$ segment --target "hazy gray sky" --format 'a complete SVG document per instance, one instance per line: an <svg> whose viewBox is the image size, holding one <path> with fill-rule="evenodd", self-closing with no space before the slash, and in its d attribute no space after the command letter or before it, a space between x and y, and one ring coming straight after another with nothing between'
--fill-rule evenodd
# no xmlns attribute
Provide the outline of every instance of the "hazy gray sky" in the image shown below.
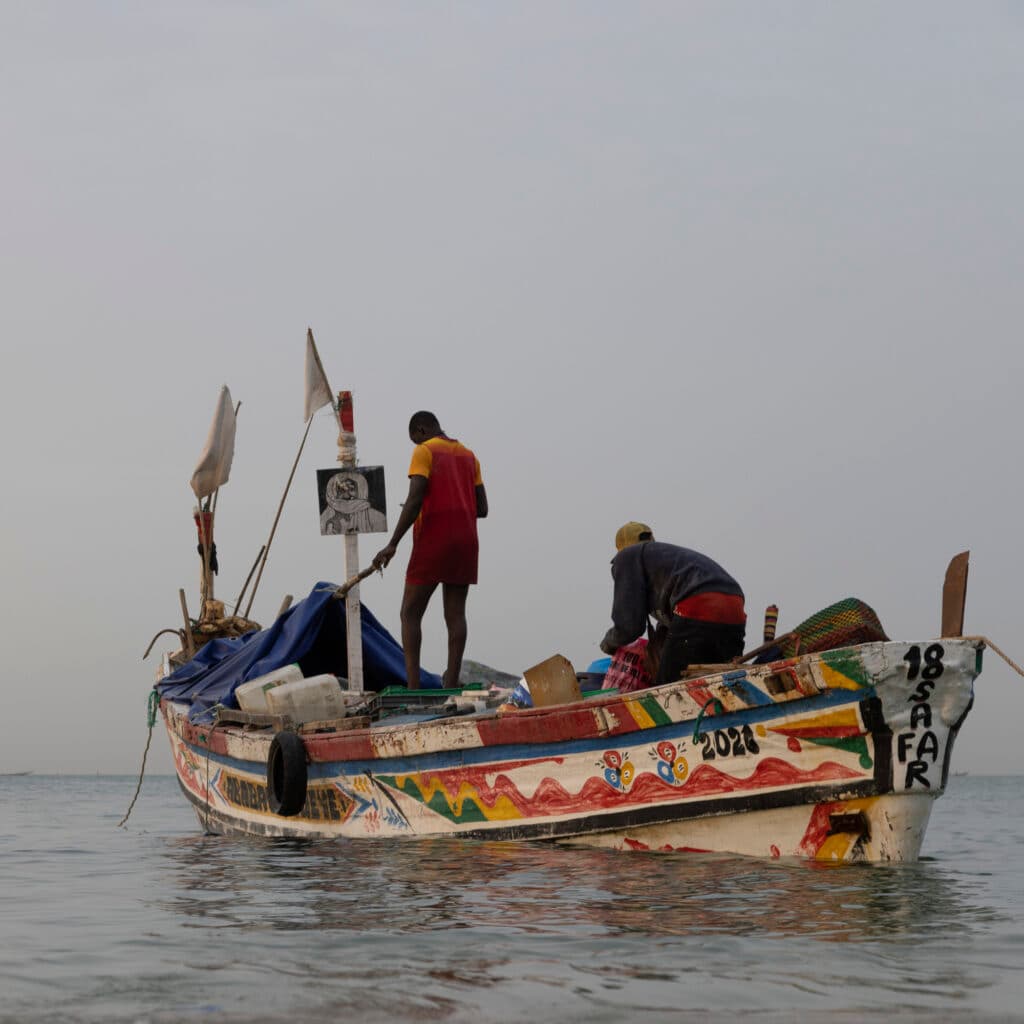
<svg viewBox="0 0 1024 1024"><path fill-rule="evenodd" d="M608 624L614 531L627 518L649 521L659 538L707 551L742 581L755 636L765 603L778 602L782 629L847 594L872 603L892 638L921 641L938 633L942 572L954 552L972 550L966 625L1024 661L1020 465L1024 251L1024 5L1005 3L86 3L9 2L0 5L2 431L7 484L2 514L2 620L7 702L0 770L136 772L145 736L145 701L157 662L139 658L156 630L179 624L178 586L196 603L198 571L189 481L222 382L241 403L235 468L218 506L219 595L233 601L267 531L301 436L304 330L312 326L332 387L354 390L360 462L385 465L391 524L406 489L408 415L425 406L481 457L492 513L482 525L481 584L471 592L469 656L515 673L557 651L585 668ZM317 580L344 578L343 542L319 536L314 471L334 464L336 435L327 409L316 417L253 612L266 622L287 592L302 597ZM1024 682L990 654L953 760L955 770L1020 772ZM363 585L363 601L396 633L408 538L390 570ZM425 663L442 667L445 634L438 601L425 620ZM155 736L149 770L171 770L165 737ZM364 562L385 538L362 540Z"/></svg>

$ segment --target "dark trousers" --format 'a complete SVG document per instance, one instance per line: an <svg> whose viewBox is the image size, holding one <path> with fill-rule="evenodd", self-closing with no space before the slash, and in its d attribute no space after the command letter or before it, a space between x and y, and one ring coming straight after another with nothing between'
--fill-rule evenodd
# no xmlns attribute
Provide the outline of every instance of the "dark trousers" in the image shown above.
<svg viewBox="0 0 1024 1024"><path fill-rule="evenodd" d="M741 655L744 651L745 625L729 625L706 622L674 615L661 651L660 662L654 685L677 681L688 666L694 664L721 664Z"/></svg>

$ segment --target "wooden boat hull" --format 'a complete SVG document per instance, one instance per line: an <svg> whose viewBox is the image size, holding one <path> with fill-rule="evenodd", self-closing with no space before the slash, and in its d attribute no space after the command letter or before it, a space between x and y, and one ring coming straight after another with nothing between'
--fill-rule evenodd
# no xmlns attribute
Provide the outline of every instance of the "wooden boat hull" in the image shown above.
<svg viewBox="0 0 1024 1024"><path fill-rule="evenodd" d="M180 785L195 807L201 826L211 832L303 837L411 838L442 835L499 840L546 840L630 850L688 850L842 861L912 861L919 855L933 800L944 791L954 739L973 699L973 681L981 669L981 640L945 639L923 643L874 643L680 682L636 693L547 708L450 718L418 723L305 735L306 802L298 814L286 818L271 812L266 768L273 734L234 726L191 725L184 705L162 703Z"/></svg>

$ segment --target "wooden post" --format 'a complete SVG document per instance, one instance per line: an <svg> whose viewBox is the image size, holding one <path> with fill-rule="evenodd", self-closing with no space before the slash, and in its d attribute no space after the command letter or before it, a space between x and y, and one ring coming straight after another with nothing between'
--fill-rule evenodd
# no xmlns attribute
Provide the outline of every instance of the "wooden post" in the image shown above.
<svg viewBox="0 0 1024 1024"><path fill-rule="evenodd" d="M185 653L191 659L195 654L195 649L192 632L191 621L188 612L185 592L183 588L179 588L179 598L184 621L184 631L183 636Z"/></svg>
<svg viewBox="0 0 1024 1024"><path fill-rule="evenodd" d="M359 587L355 584L345 595L348 679L350 692L363 693L363 668ZM354 414L352 392L342 390L338 395L339 434L338 443L339 450L338 461L347 468L355 468L357 463L354 427ZM359 574L358 533L347 533L345 537L345 576L348 581Z"/></svg>
<svg viewBox="0 0 1024 1024"><path fill-rule="evenodd" d="M198 508L193 515L197 525L201 549L202 564L201 569L200 605L199 621L207 620L207 612L208 602L214 598L213 574L211 567L211 556L213 525L213 513L211 509L204 509L201 501Z"/></svg>
<svg viewBox="0 0 1024 1024"><path fill-rule="evenodd" d="M969 551L964 551L953 557L947 568L944 580L942 603L942 620L940 637L960 637L963 633L963 627L968 570Z"/></svg>
<svg viewBox="0 0 1024 1024"><path fill-rule="evenodd" d="M363 693L363 669L359 588L358 584L349 590L345 596L347 644L347 653L349 688L352 693ZM358 533L345 534L345 550L346 572L350 576L359 573Z"/></svg>

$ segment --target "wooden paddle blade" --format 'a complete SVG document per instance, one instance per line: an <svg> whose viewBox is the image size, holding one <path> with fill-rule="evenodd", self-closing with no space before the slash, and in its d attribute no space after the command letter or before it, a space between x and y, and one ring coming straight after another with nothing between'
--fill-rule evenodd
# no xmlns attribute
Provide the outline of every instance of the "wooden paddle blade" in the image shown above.
<svg viewBox="0 0 1024 1024"><path fill-rule="evenodd" d="M963 627L968 571L969 551L965 551L953 556L946 571L943 588L941 637L958 637L963 635Z"/></svg>

